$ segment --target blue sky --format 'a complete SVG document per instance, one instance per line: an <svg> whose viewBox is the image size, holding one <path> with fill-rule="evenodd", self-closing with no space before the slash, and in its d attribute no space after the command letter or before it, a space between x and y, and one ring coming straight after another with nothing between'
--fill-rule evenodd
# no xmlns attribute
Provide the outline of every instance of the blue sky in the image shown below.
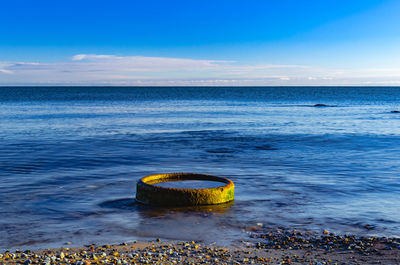
<svg viewBox="0 0 400 265"><path fill-rule="evenodd" d="M10 0L1 2L0 11L0 85L64 84L69 85L276 85L400 85L400 0L322 0L206 1L153 1L88 1L63 0L55 1Z"/></svg>

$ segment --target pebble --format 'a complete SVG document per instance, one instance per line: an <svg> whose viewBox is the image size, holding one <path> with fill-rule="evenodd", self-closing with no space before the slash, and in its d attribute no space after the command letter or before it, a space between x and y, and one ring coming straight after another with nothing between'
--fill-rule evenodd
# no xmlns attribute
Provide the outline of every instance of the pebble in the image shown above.
<svg viewBox="0 0 400 265"><path fill-rule="evenodd" d="M364 256L369 256L378 253L377 247L382 245L385 247L379 247L380 249L391 250L394 248L400 247L400 239L398 238L357 237L353 235L336 235L324 229L321 235L310 233L312 232L286 231L274 229L261 229L252 233L250 237L262 239L253 246L257 249L279 249L298 250L302 249L311 250L322 249L326 251L340 250L351 251L355 251Z"/></svg>
<svg viewBox="0 0 400 265"><path fill-rule="evenodd" d="M323 261L319 258L310 259L306 263L304 257L287 255L273 259L263 256L268 253L268 249L279 249L279 253L291 253L287 251L301 250L312 253L313 249L322 249L326 251L340 250L350 253L367 253L369 259L374 253L376 243L383 244L389 251L393 249L397 250L400 246L400 239L391 238L359 237L349 235L339 236L324 230L318 235L308 232L273 230L268 231L264 226L258 226L259 230L255 231L252 235L253 240L260 241L239 250L219 248L213 245L205 245L194 242L170 243L151 243L147 247L137 248L133 244L106 245L98 247L92 245L82 248L68 250L64 249L56 250L47 250L23 253L19 252L6 252L0 255L0 264L9 264L12 258L12 264L23 264L27 265L36 264L48 265L61 264L89 265L94 264L198 264L291 264L336 264L331 259Z"/></svg>

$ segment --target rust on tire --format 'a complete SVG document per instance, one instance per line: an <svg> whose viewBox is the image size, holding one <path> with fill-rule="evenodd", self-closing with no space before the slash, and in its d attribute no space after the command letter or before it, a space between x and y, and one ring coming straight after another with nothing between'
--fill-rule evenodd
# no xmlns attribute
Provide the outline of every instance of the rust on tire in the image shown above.
<svg viewBox="0 0 400 265"><path fill-rule="evenodd" d="M166 174L159 174L147 176L138 181L137 185L136 200L141 203L150 205L167 206L187 206L208 205L226 203L234 200L234 183L230 180L226 178L203 174L187 173L170 173ZM226 185L211 188L193 189L170 188L157 186L153 184L170 181L183 181L186 180L198 180L222 182Z"/></svg>

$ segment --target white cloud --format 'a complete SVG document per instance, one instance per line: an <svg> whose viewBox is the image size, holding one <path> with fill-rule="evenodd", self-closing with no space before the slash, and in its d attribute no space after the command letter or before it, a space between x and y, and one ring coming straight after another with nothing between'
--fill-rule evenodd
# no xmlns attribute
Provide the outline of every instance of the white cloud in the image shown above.
<svg viewBox="0 0 400 265"><path fill-rule="evenodd" d="M4 69L0 69L0 73L7 74L13 74L13 72L9 70Z"/></svg>
<svg viewBox="0 0 400 265"><path fill-rule="evenodd" d="M76 61L85 60L91 60L102 59L106 59L115 58L113 59L120 58L112 55L105 55L87 54L79 54L72 57L72 60Z"/></svg>
<svg viewBox="0 0 400 265"><path fill-rule="evenodd" d="M361 85L367 82L386 84L396 84L400 79L400 72L398 68L354 69L332 69L299 65L260 64L258 65L242 64L232 61L158 57L101 55L93 54L78 54L65 61L52 63L24 62L0 62L0 85L30 85L34 84L77 85L198 85Z"/></svg>
<svg viewBox="0 0 400 265"><path fill-rule="evenodd" d="M8 69L7 68L11 65L9 64L0 62L0 74L13 74L13 71L12 71Z"/></svg>

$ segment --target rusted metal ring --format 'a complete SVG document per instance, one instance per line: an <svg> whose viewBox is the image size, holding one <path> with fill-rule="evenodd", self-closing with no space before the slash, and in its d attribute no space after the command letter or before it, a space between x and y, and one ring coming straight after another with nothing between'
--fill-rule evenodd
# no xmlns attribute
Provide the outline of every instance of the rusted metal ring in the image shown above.
<svg viewBox="0 0 400 265"><path fill-rule="evenodd" d="M226 178L203 174L187 173L170 173L166 174L159 174L147 176L138 181L137 184L136 200L141 203L150 205L169 206L187 206L206 205L226 203L234 200L234 183L230 180ZM153 185L161 182L174 181L179 181L182 180L198 180L215 181L225 183L225 185L219 187L198 189L188 189L170 188Z"/></svg>

